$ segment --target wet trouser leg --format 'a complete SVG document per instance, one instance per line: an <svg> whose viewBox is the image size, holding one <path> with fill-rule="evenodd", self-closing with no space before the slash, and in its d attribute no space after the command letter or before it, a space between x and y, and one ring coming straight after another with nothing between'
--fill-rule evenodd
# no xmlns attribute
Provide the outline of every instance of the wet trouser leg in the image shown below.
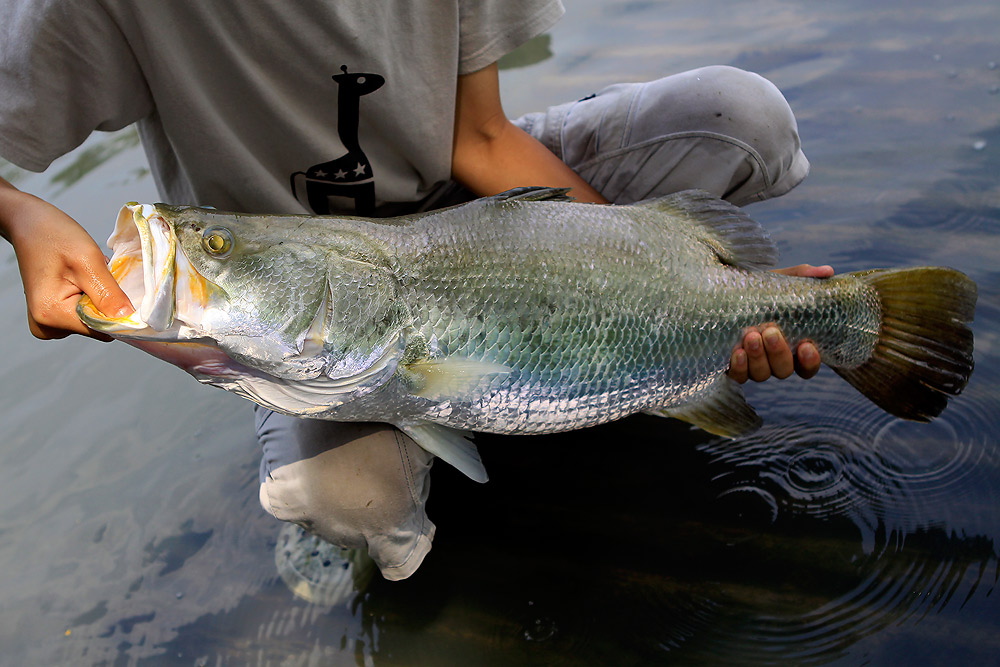
<svg viewBox="0 0 1000 667"><path fill-rule="evenodd" d="M729 67L708 67L650 82L613 85L590 97L519 118L514 122L544 144L612 202L627 203L690 188L700 188L740 205L784 194L807 176L809 164L800 148L795 119L780 92L762 77ZM296 523L338 546L366 549L388 580L411 576L429 551L435 528L425 511L432 457L395 428L381 424L356 424L297 419L256 408L257 433L263 448L259 493L263 508L279 519ZM470 196L450 186L435 199L435 206L445 206Z"/></svg>

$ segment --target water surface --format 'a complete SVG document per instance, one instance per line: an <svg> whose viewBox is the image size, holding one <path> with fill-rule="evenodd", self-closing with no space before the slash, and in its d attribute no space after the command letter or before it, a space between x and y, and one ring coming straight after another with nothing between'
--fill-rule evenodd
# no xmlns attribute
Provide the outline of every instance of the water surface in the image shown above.
<svg viewBox="0 0 1000 667"><path fill-rule="evenodd" d="M294 598L275 570L279 525L257 507L257 453L248 404L121 344L34 341L25 330L23 298L11 250L0 246L3 363L0 367L0 448L7 471L0 493L0 664L296 665L315 664L497 665L528 664L989 664L1000 651L999 539L1000 289L1000 7L980 2L757 1L752 3L569 0L567 18L502 72L505 106L511 116L585 95L613 82L637 81L708 64L730 64L760 72L782 88L796 113L813 174L788 196L750 208L780 244L784 264L831 262L842 272L880 265L943 264L962 269L981 286L975 329L977 369L965 393L932 425L905 424L880 412L828 370L809 382L793 379L748 389L766 428L737 442L720 440L676 422L640 417L578 433L523 439L484 437L479 441L492 481L479 487L442 465L435 469L429 512L439 527L434 549L415 578L398 584L376 580L347 603L325 607ZM124 201L157 199L133 132L96 136L41 176L3 167L2 175L57 203L103 240Z"/></svg>

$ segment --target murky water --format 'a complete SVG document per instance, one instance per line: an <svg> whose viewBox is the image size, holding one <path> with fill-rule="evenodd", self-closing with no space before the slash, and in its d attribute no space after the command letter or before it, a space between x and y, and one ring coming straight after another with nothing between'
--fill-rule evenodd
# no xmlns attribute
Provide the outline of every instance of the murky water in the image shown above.
<svg viewBox="0 0 1000 667"><path fill-rule="evenodd" d="M397 584L376 579L344 605L322 606L295 599L275 570L279 524L257 508L257 454L248 404L120 344L101 345L81 338L43 344L27 334L17 270L9 247L0 247L0 337L5 343L0 372L0 448L6 469L0 495L0 664L33 664L481 664L991 664L1000 649L999 550L1000 528L1000 126L1000 6L981 2L756 1L607 2L569 0L567 18L504 71L505 106L512 115L584 95L614 81L639 80L716 62L759 71L781 87L795 110L813 173L793 194L751 208L779 242L785 264L830 262L843 271L882 265L944 264L965 270L979 285L975 373L965 393L931 426L898 422L872 406L829 371L810 381L771 382L747 392L767 423L762 431L732 443L675 423L641 416L585 432L533 439L480 438L492 482L478 487L442 465L435 469L430 512L439 528L433 552L415 578ZM98 137L39 177L0 166L4 176L62 206L99 238L107 237L121 202L157 199L132 133Z"/></svg>

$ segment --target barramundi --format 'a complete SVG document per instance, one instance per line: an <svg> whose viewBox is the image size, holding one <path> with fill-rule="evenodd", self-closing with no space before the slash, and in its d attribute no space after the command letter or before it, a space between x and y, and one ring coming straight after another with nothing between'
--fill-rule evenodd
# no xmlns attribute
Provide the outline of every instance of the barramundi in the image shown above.
<svg viewBox="0 0 1000 667"><path fill-rule="evenodd" d="M184 369L202 382L232 391L272 410L297 416L347 421L378 421L395 425L422 446L481 482L487 477L469 433L538 434L578 429L642 412L685 420L716 435L735 436L757 428L761 421L727 373L731 353L749 327L776 323L791 344L813 340L823 361L883 409L902 418L926 421L938 415L966 384L973 369L971 322L977 294L975 283L957 270L935 267L869 270L820 279L791 277L767 271L777 261L777 249L763 229L742 210L704 192L686 191L629 205L597 205L572 202L560 188L521 188L447 209L387 219L236 214L201 208L129 203L122 209L112 236L110 268L137 310L126 319L104 316L84 297L77 311L88 327L127 341Z"/></svg>

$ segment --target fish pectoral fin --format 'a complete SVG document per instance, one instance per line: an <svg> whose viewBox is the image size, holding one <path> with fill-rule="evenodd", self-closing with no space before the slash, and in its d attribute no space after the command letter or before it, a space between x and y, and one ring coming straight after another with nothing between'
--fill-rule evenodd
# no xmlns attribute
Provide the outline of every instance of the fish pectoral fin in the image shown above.
<svg viewBox="0 0 1000 667"><path fill-rule="evenodd" d="M778 249L762 226L750 217L740 208L707 192L699 190L686 190L641 202L634 205L656 209L668 215L687 219L701 231L701 239L716 255L722 263L735 267L756 269L773 267L778 261Z"/></svg>
<svg viewBox="0 0 1000 667"><path fill-rule="evenodd" d="M414 384L413 395L434 399L467 395L474 390L484 380L492 376L509 374L513 369L501 364L464 358L430 358L406 364L405 371L409 373Z"/></svg>
<svg viewBox="0 0 1000 667"><path fill-rule="evenodd" d="M745 399L742 391L737 383L727 377L721 377L715 384L713 389L703 400L677 408L652 409L644 411L651 415L675 418L688 422L712 434L727 437L735 437L749 433L758 429L762 423L761 419Z"/></svg>
<svg viewBox="0 0 1000 667"><path fill-rule="evenodd" d="M423 448L456 468L472 480L483 483L489 479L476 447L468 438L472 436L471 432L451 428L427 422L423 422L413 425L400 426L401 430Z"/></svg>

